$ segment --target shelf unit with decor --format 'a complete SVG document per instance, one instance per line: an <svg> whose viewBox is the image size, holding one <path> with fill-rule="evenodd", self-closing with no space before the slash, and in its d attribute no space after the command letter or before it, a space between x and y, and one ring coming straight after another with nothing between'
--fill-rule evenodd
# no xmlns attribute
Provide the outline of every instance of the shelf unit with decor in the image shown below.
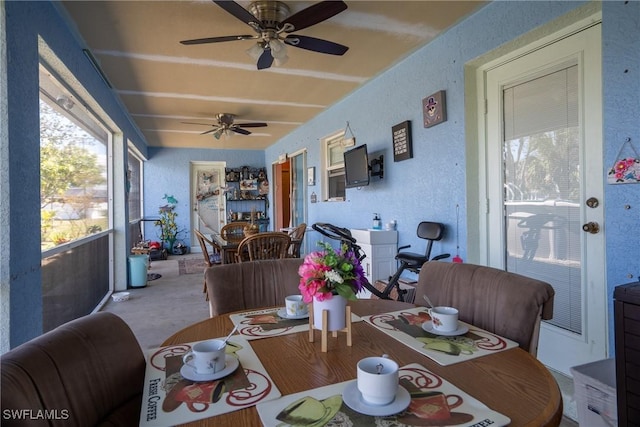
<svg viewBox="0 0 640 427"><path fill-rule="evenodd" d="M227 213L227 222L245 221L246 222L250 221L252 209L255 210L256 217L253 222L258 224L261 232L267 231L269 223L268 213L269 205L268 196L269 188L269 184L266 172L266 168L255 168L245 166L238 168L225 168L225 178L226 184L229 189L226 193Z"/></svg>

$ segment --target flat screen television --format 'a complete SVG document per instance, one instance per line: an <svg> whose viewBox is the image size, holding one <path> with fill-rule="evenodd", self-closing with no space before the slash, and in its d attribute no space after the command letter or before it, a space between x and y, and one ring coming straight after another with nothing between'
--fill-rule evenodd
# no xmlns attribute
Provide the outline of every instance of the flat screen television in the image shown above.
<svg viewBox="0 0 640 427"><path fill-rule="evenodd" d="M344 152L345 184L345 188L359 187L369 185L370 176L369 171L369 166L367 148L368 145L364 144Z"/></svg>

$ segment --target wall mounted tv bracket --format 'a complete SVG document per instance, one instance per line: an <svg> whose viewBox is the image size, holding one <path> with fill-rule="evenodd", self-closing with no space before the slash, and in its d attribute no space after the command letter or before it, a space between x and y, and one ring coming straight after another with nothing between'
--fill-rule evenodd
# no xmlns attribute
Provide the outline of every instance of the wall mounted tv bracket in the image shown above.
<svg viewBox="0 0 640 427"><path fill-rule="evenodd" d="M377 158L375 158L370 161L369 169L370 171L370 175L373 177L379 177L381 180L383 177L383 169L384 171L383 163L384 155L381 155Z"/></svg>

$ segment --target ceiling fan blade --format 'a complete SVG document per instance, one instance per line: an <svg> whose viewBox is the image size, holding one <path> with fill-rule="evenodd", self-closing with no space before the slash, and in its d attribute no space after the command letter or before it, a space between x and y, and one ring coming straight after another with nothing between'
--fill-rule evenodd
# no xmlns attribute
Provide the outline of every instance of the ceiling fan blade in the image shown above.
<svg viewBox="0 0 640 427"><path fill-rule="evenodd" d="M267 123L256 122L254 123L240 123L233 125L235 126L244 128L251 127L267 127Z"/></svg>
<svg viewBox="0 0 640 427"><path fill-rule="evenodd" d="M190 122L180 122L183 124L196 125L209 126L213 126L215 125L209 124L200 123Z"/></svg>
<svg viewBox="0 0 640 427"><path fill-rule="evenodd" d="M289 35L285 38L284 42L289 45L300 48L322 53L336 55L343 55L349 48L343 45L325 40L301 35Z"/></svg>
<svg viewBox="0 0 640 427"><path fill-rule="evenodd" d="M246 24L257 30L262 28L262 23L252 14L247 10L237 3L233 1L215 1L213 2L229 13Z"/></svg>
<svg viewBox="0 0 640 427"><path fill-rule="evenodd" d="M271 53L270 49L265 49L258 60L257 65L257 69L259 70L263 69L270 68L274 60L274 59Z"/></svg>
<svg viewBox="0 0 640 427"><path fill-rule="evenodd" d="M347 9L347 5L342 1L322 1L324 2L317 3L294 14L283 21L281 25L290 24L295 28L292 31L300 30L316 24L330 18L339 13Z"/></svg>
<svg viewBox="0 0 640 427"><path fill-rule="evenodd" d="M249 131L235 126L230 129L233 131L233 132L244 135L249 135L252 133Z"/></svg>
<svg viewBox="0 0 640 427"><path fill-rule="evenodd" d="M209 130L201 133L201 135L204 135L215 132L221 129L217 128L214 128L214 129Z"/></svg>
<svg viewBox="0 0 640 427"><path fill-rule="evenodd" d="M233 35L235 36L230 36L212 37L196 39L186 40L180 41L181 44L186 45L191 45L222 42L241 40L255 39L259 37L255 35Z"/></svg>

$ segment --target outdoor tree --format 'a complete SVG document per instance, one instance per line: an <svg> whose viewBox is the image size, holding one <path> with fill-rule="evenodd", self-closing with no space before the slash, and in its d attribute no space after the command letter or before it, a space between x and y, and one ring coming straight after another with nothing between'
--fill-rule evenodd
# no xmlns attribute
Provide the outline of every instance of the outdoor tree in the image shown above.
<svg viewBox="0 0 640 427"><path fill-rule="evenodd" d="M95 225L89 225L82 221L86 218L87 210L95 203L97 189L106 184L106 178L104 174L104 167L100 165L98 155L90 149L95 146L96 140L64 116L58 113L41 100L40 135L41 199L42 219L41 230L43 241L50 235L55 244L60 243L70 238L79 237L96 230ZM72 211L81 223L69 222L64 231L56 228L54 223L55 215L50 213L57 206L63 206Z"/></svg>

